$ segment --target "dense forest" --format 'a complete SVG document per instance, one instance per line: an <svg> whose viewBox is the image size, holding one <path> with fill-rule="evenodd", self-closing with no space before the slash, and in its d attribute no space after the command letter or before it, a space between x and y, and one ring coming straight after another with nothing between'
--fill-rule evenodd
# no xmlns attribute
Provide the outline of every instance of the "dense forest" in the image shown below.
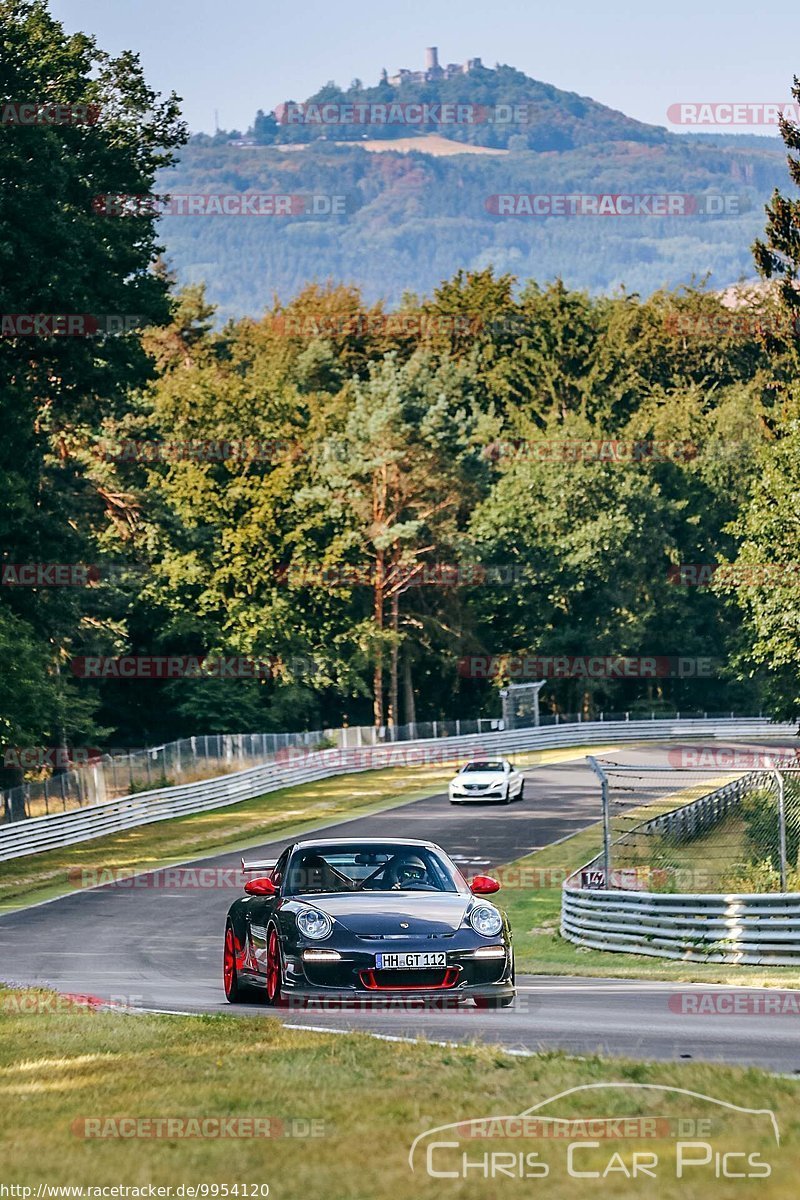
<svg viewBox="0 0 800 1200"><path fill-rule="evenodd" d="M107 57L87 37L67 37L40 1L0 0L8 93L100 107L96 125L30 125L1 141L0 284L2 314L96 314L88 336L23 336L12 320L0 341L2 585L0 589L0 735L3 745L137 745L189 734L497 715L502 684L541 671L546 711L759 711L798 714L800 433L797 390L797 201L774 196L754 259L769 285L731 300L702 285L604 296L469 261L422 293L389 307L351 285L344 265L329 281L284 293L259 315L221 322L200 283L179 287L163 260L162 227L146 206L118 221L97 212L96 195L152 193L187 139L176 98L153 95L134 56ZM620 656L657 661L655 673L587 673L575 663ZM345 157L320 160L328 193L360 186ZM396 251L416 260L445 230L420 222L417 242L400 226ZM203 191L246 186L220 159L220 180L207 173ZM516 187L506 160L493 167L492 192ZM241 244L225 250L231 272L249 270ZM612 244L603 247L623 280L631 262ZM375 268L389 285L396 262L378 251ZM608 182L591 171L592 146L580 150L594 191ZM390 178L400 167L381 155L370 166ZM202 663L242 663L230 678ZM124 660L150 663L134 677L119 668ZM282 246L289 262L300 252L301 235ZM98 318L135 314L135 329ZM800 133L785 125L784 140L797 152ZM570 222L576 255L582 245L577 221ZM370 238L368 218L351 235ZM667 186L654 164L651 186ZM745 235L735 253L751 255Z"/></svg>
<svg viewBox="0 0 800 1200"><path fill-rule="evenodd" d="M749 245L764 225L764 205L786 174L779 139L753 139L760 144L740 149L688 137L672 137L668 143L644 149L635 143L597 143L558 153L510 152L498 155L441 157L416 151L373 153L361 147L318 142L296 151L265 147L187 145L175 166L158 174L158 192L176 197L254 192L303 196L310 208L317 196L322 213L298 212L280 216L164 215L160 228L169 262L181 283L204 283L222 319L259 315L275 298L297 294L307 283L357 282L369 304L380 299L395 307L408 291L422 297L459 270L481 271L492 265L497 273L548 283L560 278L568 287L596 294L625 289L644 295L705 277L715 289L753 276ZM500 215L496 196L599 194L692 196L712 208L727 204L727 211L676 216ZM328 211L327 198L338 198L342 212Z"/></svg>

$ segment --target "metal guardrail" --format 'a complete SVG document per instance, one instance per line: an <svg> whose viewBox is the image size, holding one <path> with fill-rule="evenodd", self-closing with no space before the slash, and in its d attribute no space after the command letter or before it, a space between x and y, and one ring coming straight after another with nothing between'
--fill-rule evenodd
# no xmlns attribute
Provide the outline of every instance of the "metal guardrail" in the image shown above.
<svg viewBox="0 0 800 1200"><path fill-rule="evenodd" d="M562 896L562 936L582 947L701 962L753 965L798 965L800 961L800 893L738 894L660 894L656 893L570 889L565 886Z"/></svg>
<svg viewBox="0 0 800 1200"><path fill-rule="evenodd" d="M284 788L342 774L380 768L454 762L465 757L480 754L506 754L541 749L693 736L732 738L794 735L795 726L773 724L764 718L729 718L586 722L500 731L485 734L404 741L366 747L349 747L306 752L288 747L276 760L218 778L145 792L78 809L0 825L0 861L39 853L178 816L202 812L247 800Z"/></svg>
<svg viewBox="0 0 800 1200"><path fill-rule="evenodd" d="M638 890L582 888L574 882L599 865L602 854L566 879L562 889L561 933L564 938L586 948L692 961L752 965L797 965L800 961L800 893L661 893ZM753 771L682 807L645 822L640 827L679 841L692 839L723 818L749 792L769 783L771 776L767 771ZM618 874L624 879L625 869Z"/></svg>

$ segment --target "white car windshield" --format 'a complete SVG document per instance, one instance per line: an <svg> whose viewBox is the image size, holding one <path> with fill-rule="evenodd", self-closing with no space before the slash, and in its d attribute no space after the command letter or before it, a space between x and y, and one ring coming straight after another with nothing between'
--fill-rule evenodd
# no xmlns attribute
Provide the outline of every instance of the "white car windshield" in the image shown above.
<svg viewBox="0 0 800 1200"><path fill-rule="evenodd" d="M483 772L501 772L505 769L502 761L488 761L482 762L473 762L468 764L462 769L462 773Z"/></svg>

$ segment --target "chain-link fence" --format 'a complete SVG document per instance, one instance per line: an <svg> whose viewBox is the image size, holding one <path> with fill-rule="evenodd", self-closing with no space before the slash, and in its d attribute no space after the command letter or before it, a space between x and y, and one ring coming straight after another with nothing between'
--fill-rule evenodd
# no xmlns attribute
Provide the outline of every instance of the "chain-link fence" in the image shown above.
<svg viewBox="0 0 800 1200"><path fill-rule="evenodd" d="M213 777L267 761L289 747L302 746L311 749L331 744L321 731L298 734L259 734L198 736L143 750L96 756L76 769L54 773L39 780L27 782L2 794L5 820L11 821L68 810L150 790Z"/></svg>
<svg viewBox="0 0 800 1200"><path fill-rule="evenodd" d="M741 751L710 751L709 756L717 760L706 765L638 766L593 759L601 784L604 821L604 852L585 874L584 885L656 892L695 893L758 893L800 891L800 749Z"/></svg>

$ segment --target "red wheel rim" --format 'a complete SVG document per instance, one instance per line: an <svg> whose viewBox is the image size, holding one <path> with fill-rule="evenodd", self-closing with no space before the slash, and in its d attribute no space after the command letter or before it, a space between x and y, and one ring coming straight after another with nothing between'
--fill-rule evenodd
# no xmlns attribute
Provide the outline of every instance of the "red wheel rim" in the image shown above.
<svg viewBox="0 0 800 1200"><path fill-rule="evenodd" d="M229 926L226 931L224 946L223 971L224 983L226 994L230 994L233 986L235 962L233 934L232 930Z"/></svg>
<svg viewBox="0 0 800 1200"><path fill-rule="evenodd" d="M279 990L280 972L279 946L276 932L274 928L270 931L268 943L267 968L267 994L270 1001L274 1000Z"/></svg>

